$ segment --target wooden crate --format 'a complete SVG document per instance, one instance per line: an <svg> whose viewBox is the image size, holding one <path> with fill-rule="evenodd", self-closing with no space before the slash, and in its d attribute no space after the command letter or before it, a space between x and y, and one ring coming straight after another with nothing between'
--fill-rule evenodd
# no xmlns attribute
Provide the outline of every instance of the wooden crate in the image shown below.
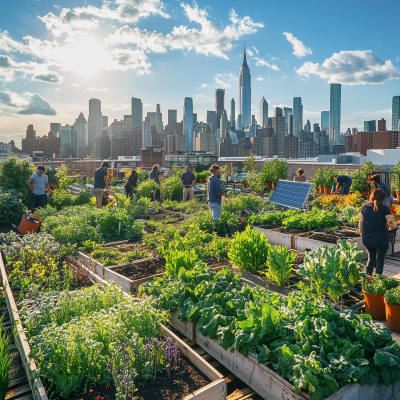
<svg viewBox="0 0 400 400"><path fill-rule="evenodd" d="M219 345L220 339L211 339L202 335L197 329L197 323L195 324L195 342L213 357L248 385L256 392L266 400L304 400L310 397L305 393L295 394L293 385L266 366L258 363L256 359L250 355L244 356L236 350L232 353L230 349L226 350ZM347 384L335 393L324 400L400 400L400 381L394 385L387 387L381 384L369 385L362 386L356 383ZM177 321L177 312L171 314L170 323L172 326L184 334L193 328L183 327L190 322ZM184 331L180 330L182 326Z"/></svg>
<svg viewBox="0 0 400 400"><path fill-rule="evenodd" d="M7 307L11 323L14 328L13 330L14 340L20 355L25 372L35 400L49 400L47 395L41 379L36 376L37 367L34 359L29 356L31 350L29 344L28 340L24 332L15 301L8 281L3 261L3 257L1 254L0 259L0 271L1 281L4 289Z"/></svg>

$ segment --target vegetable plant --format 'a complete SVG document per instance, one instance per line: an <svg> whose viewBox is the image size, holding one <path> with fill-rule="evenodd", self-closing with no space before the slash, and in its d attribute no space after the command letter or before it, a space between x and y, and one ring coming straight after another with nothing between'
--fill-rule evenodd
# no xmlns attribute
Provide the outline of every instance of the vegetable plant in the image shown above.
<svg viewBox="0 0 400 400"><path fill-rule="evenodd" d="M398 282L393 278L385 278L381 275L378 274L370 280L372 281L368 282L367 278L362 278L362 287L365 292L376 295L380 295L385 294L388 290L398 287Z"/></svg>
<svg viewBox="0 0 400 400"><path fill-rule="evenodd" d="M153 198L153 190L155 190L159 188L158 184L152 180L146 180L148 181L144 181L138 186L137 191L140 197L151 199Z"/></svg>
<svg viewBox="0 0 400 400"><path fill-rule="evenodd" d="M264 234L260 234L257 230L253 229L248 225L244 231L235 233L232 241L230 250L228 254L229 260L232 263L238 268L253 273L258 272L265 267L268 259L268 254L270 247Z"/></svg>
<svg viewBox="0 0 400 400"><path fill-rule="evenodd" d="M7 389L11 381L15 375L17 371L13 366L12 340L12 337L9 331L3 329L0 333L0 400L4 400L6 396ZM3 326L4 314L0 318L0 326Z"/></svg>
<svg viewBox="0 0 400 400"><path fill-rule="evenodd" d="M12 222L12 223L19 224L23 215L25 208L24 204L22 202L23 194L14 190L9 190L7 191L0 191L0 223L8 225Z"/></svg>
<svg viewBox="0 0 400 400"><path fill-rule="evenodd" d="M283 220L281 224L287 228L304 229L312 230L318 228L318 229L327 228L335 228L338 226L338 222L336 214L332 212L321 211L317 210L313 210L308 212L296 214L290 217Z"/></svg>
<svg viewBox="0 0 400 400"><path fill-rule="evenodd" d="M194 248L184 251L176 249L171 250L166 257L166 264L165 266L167 276L177 276L182 267L183 269L189 270L193 269L200 261L197 256Z"/></svg>
<svg viewBox="0 0 400 400"><path fill-rule="evenodd" d="M398 306L400 306L400 288L398 287L394 288L393 288L387 291L385 295L386 302L391 305Z"/></svg>
<svg viewBox="0 0 400 400"><path fill-rule="evenodd" d="M268 250L268 258L266 264L268 269L265 273L268 279L276 283L280 286L285 286L289 279L291 275L292 271L293 262L296 257L296 253L289 253L287 246L271 246Z"/></svg>

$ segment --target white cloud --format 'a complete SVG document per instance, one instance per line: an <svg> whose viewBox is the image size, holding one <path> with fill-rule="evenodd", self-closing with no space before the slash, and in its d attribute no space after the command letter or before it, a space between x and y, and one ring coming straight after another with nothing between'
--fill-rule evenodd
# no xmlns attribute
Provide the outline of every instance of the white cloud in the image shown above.
<svg viewBox="0 0 400 400"><path fill-rule="evenodd" d="M76 83L71 82L71 85L75 87L80 87L80 85L78 84L74 84Z"/></svg>
<svg viewBox="0 0 400 400"><path fill-rule="evenodd" d="M257 32L265 24L254 22L250 17L246 16L240 19L233 9L230 12L230 18L231 23L222 29L214 23L207 19L208 14L206 10L200 9L195 2L193 7L185 3L181 3L182 8L190 22L194 22L200 25L202 29L192 28L185 26L175 26L169 34L165 35L155 32L150 32L136 28L131 28L128 26L118 29L107 37L108 44L134 44L145 51L160 53L165 53L167 48L188 51L193 50L197 53L207 55L205 56L213 55L223 58L228 59L226 52L230 51L233 47L232 42L238 40L244 36Z"/></svg>
<svg viewBox="0 0 400 400"><path fill-rule="evenodd" d="M233 84L236 80L237 82L237 76L231 73L227 73L223 74L217 74L215 78L215 83L218 85L223 87L224 88L230 88L232 83Z"/></svg>
<svg viewBox="0 0 400 400"><path fill-rule="evenodd" d="M261 77L257 77L256 80L258 81L262 81L265 79Z"/></svg>
<svg viewBox="0 0 400 400"><path fill-rule="evenodd" d="M89 90L94 92L101 91L108 91L108 88L100 89L90 88L86 88L86 90Z"/></svg>
<svg viewBox="0 0 400 400"><path fill-rule="evenodd" d="M400 61L400 56L397 56L396 59L396 61Z"/></svg>
<svg viewBox="0 0 400 400"><path fill-rule="evenodd" d="M52 71L47 73L34 76L33 79L36 80L51 83L61 83L63 79L63 77L60 77L57 72Z"/></svg>
<svg viewBox="0 0 400 400"><path fill-rule="evenodd" d="M303 57L309 54L311 55L312 53L311 49L306 47L303 43L303 42L294 37L292 33L284 32L283 35L285 35L288 41L292 44L293 48L293 54L297 57Z"/></svg>
<svg viewBox="0 0 400 400"><path fill-rule="evenodd" d="M252 47L257 54L258 56L259 52L257 49L258 48L255 48L254 46Z"/></svg>
<svg viewBox="0 0 400 400"><path fill-rule="evenodd" d="M400 71L394 67L390 60L383 62L371 51L367 51L342 51L339 53L334 53L333 56L325 60L323 64L307 62L297 70L298 75L307 76L314 74L330 82L336 82L348 85L380 84L387 81L400 78Z"/></svg>
<svg viewBox="0 0 400 400"><path fill-rule="evenodd" d="M201 88L205 88L210 86L209 85L204 83L201 85Z"/></svg>
<svg viewBox="0 0 400 400"><path fill-rule="evenodd" d="M252 56L255 54L249 49L248 49L246 50L249 55Z"/></svg>
<svg viewBox="0 0 400 400"><path fill-rule="evenodd" d="M278 66L275 64L269 64L268 62L261 58L256 57L254 58L256 61L256 66L267 66L272 69L278 71L280 70Z"/></svg>
<svg viewBox="0 0 400 400"><path fill-rule="evenodd" d="M29 102L26 108L23 109L17 112L18 114L25 115L31 115L35 114L46 115L56 115L56 110L50 106L50 103L38 94L30 94L29 97Z"/></svg>

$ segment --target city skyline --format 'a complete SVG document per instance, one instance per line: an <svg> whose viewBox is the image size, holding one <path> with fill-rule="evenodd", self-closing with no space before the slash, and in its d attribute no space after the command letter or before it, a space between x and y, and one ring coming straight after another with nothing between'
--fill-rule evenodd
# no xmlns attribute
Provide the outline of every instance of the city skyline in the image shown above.
<svg viewBox="0 0 400 400"><path fill-rule="evenodd" d="M243 57L243 43L246 39L247 59L252 75L251 115L258 117L259 98L265 97L269 104L269 117L273 117L275 107L292 107L293 97L302 97L303 121L320 122L320 110L329 110L329 82L342 83L341 131L355 127L362 131L364 120L385 118L392 127L392 97L400 94L400 53L388 38L395 38L394 22L383 33L376 26L360 27L350 23L355 17L363 18L367 10L377 9L375 3L367 1L362 9L347 3L346 13L339 18L347 23L346 34L322 31L317 36L312 23L309 27L297 23L301 15L317 21L325 9L315 10L314 2L302 7L291 1L283 19L276 4L267 4L269 18L265 17L266 4L257 3L257 10L249 4L220 2L212 5L206 2L172 4L155 0L146 1L146 8L142 3L125 0L104 4L98 0L88 1L86 6L75 0L56 5L48 1L32 2L23 1L0 5L0 140L18 142L29 124L33 124L39 135L47 134L49 123L72 124L81 112L88 119L88 100L93 96L101 101L103 115L113 121L131 113L130 98L142 99L142 123L148 112L156 112L156 104L160 104L165 116L168 109L178 109L178 121L182 120L183 98L192 96L194 112L198 114L198 120L206 122L206 112L213 109L215 88L224 88L226 99L236 99L236 117L239 113L238 74ZM124 7L136 5L140 8L136 16L122 15ZM356 71L345 68L345 62L358 66ZM339 17L340 3L332 12L332 17ZM214 32L212 44L207 41L207 33ZM387 16L389 20L395 16L394 12Z"/></svg>

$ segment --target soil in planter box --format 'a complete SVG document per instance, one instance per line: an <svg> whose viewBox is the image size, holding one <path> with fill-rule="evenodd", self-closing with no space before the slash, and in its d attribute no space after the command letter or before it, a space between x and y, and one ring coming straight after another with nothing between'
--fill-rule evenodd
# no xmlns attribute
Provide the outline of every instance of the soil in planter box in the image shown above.
<svg viewBox="0 0 400 400"><path fill-rule="evenodd" d="M306 254L302 253L292 250L288 251L291 253L295 253L296 255L296 257L293 262L293 267L295 268L300 265L304 263L304 259L305 255Z"/></svg>
<svg viewBox="0 0 400 400"><path fill-rule="evenodd" d="M358 238L360 237L358 233L354 231L350 231L344 230L342 235L338 234L335 230L331 229L321 229L316 233L310 232L307 234L305 236L311 239L316 240L322 241L328 243L337 244L340 240L352 238Z"/></svg>
<svg viewBox="0 0 400 400"><path fill-rule="evenodd" d="M209 384L211 382L208 378L189 362L186 357L181 356L181 367L180 371L184 371L184 373L176 373L170 377L164 372L157 374L156 383L153 380L141 382L138 380L136 386L137 390L134 395L134 400L181 400L185 397ZM67 400L104 400L113 400L116 396L116 388L111 384L105 384L103 385L94 385L90 387L87 393L80 392L76 394L71 394ZM52 397L52 400L66 400L59 397ZM143 386L139 385L143 382Z"/></svg>
<svg viewBox="0 0 400 400"><path fill-rule="evenodd" d="M350 308L364 300L364 295L362 291L361 283L357 283L354 287L354 290L352 290L348 292L342 296L342 302L343 308ZM338 306L340 307L340 302ZM329 298L327 299L331 301Z"/></svg>
<svg viewBox="0 0 400 400"><path fill-rule="evenodd" d="M293 234L304 233L309 231L308 229L304 229L286 228L282 227L278 229L275 231L282 233L289 234Z"/></svg>
<svg viewBox="0 0 400 400"><path fill-rule="evenodd" d="M148 277L157 274L162 273L166 270L164 264L157 260L147 260L142 262L135 264L128 265L115 268L113 268L113 271L118 273L132 280L136 280Z"/></svg>

